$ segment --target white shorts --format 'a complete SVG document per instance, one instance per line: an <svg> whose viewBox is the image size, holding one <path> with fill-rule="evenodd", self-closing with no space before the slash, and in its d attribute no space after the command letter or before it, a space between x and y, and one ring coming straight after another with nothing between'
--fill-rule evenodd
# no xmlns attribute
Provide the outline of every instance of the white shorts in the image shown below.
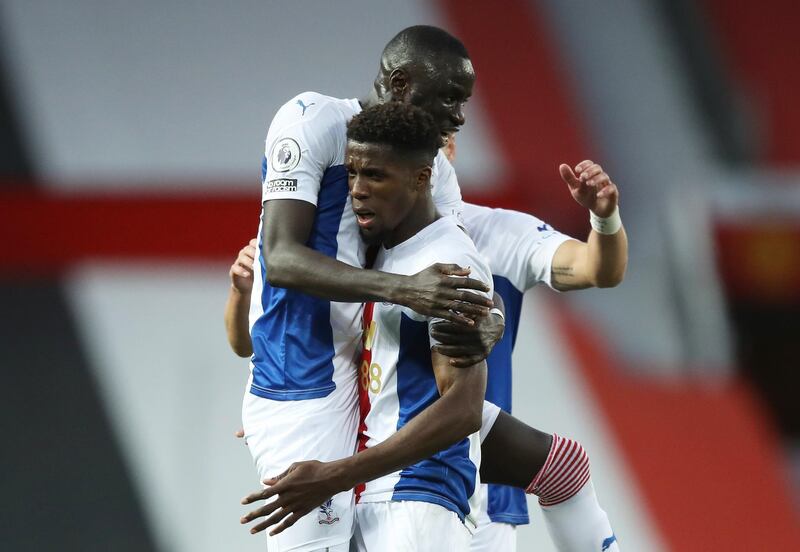
<svg viewBox="0 0 800 552"><path fill-rule="evenodd" d="M355 451L359 416L357 402L353 394L351 400L336 391L328 397L298 401L277 401L259 397L249 393L249 384L243 402L243 426L247 445L254 459L260 480L279 475L295 462L307 460L331 461L353 455ZM276 536L267 536L267 551L272 552L308 552L347 544L352 537L354 525L354 496L351 490L336 495L329 501L299 520L291 527Z"/></svg>
<svg viewBox="0 0 800 552"><path fill-rule="evenodd" d="M432 503L413 501L381 502L361 503L356 506L356 526L352 549L358 552L464 552L469 550L471 534L455 513L441 506Z"/></svg>
<svg viewBox="0 0 800 552"><path fill-rule="evenodd" d="M470 552L516 552L516 526L506 523L494 522L480 523L474 534L469 548Z"/></svg>

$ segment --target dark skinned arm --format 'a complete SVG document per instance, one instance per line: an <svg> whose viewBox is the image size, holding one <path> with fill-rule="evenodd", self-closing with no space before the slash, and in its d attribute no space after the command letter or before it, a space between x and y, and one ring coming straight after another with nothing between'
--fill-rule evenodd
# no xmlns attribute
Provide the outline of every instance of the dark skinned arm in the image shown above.
<svg viewBox="0 0 800 552"><path fill-rule="evenodd" d="M466 325L474 325L473 317L486 316L491 305L491 300L468 290L488 291L487 286L478 280L465 277L469 272L455 265L436 264L414 275L408 276L355 268L309 248L306 244L311 232L316 208L313 204L298 200L268 200L264 206L263 233L263 252L269 284L278 287L286 287L333 301L346 302L384 301L406 306L425 316L439 318Z"/></svg>
<svg viewBox="0 0 800 552"><path fill-rule="evenodd" d="M292 464L289 469L278 477L265 481L269 487L242 500L243 505L277 496L277 499L247 514L240 520L243 524L262 517L268 517L250 529L253 534L279 523L269 534L276 534L291 526L300 518L337 493L350 489L359 484L406 467L429 457L480 430L486 382L486 363L481 362L469 368L455 368L448 357L432 351L432 361L438 387L441 397L416 416L387 440L356 455L332 462L305 461Z"/></svg>
<svg viewBox="0 0 800 552"><path fill-rule="evenodd" d="M491 315L484 317L476 317L474 326L468 326L463 323L442 322L434 326L433 337L448 348L441 353L451 356L452 365L458 367L469 367L486 358L494 345L503 336L504 322L501 316ZM238 356L247 357L253 354L249 331L248 315L252 285L256 240L251 240L248 246L242 249L230 270L230 275L232 283L225 309L225 323L229 344ZM371 272L357 269L306 248L313 255L347 271L356 273ZM494 304L504 311L502 300L496 292L493 297ZM398 275L375 272L386 277L393 277ZM451 283L450 277L440 274L439 278L448 278L447 283ZM456 308L462 309L461 302L456 302ZM293 203L312 205L305 202L295 201ZM436 265L426 270L432 272ZM351 291L349 281L347 291ZM267 203L274 203L281 200L275 200Z"/></svg>
<svg viewBox="0 0 800 552"><path fill-rule="evenodd" d="M459 325L448 321L439 322L432 325L431 336L441 343L434 349L441 354L453 357L450 361L453 366L460 367L470 366L488 357L495 345L503 337L505 326L505 307L501 296L495 292L493 296L494 304L504 315L493 314L476 320L476 324L472 326ZM476 353L466 357L461 356L462 348L467 345L478 348Z"/></svg>

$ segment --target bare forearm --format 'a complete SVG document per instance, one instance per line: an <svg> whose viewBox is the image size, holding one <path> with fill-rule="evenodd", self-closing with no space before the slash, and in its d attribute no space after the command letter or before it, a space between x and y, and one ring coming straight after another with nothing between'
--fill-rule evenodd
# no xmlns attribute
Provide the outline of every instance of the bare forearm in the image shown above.
<svg viewBox="0 0 800 552"><path fill-rule="evenodd" d="M356 455L332 462L305 461L293 463L283 474L264 481L268 487L243 499L242 504L249 504L278 495L277 499L243 516L241 522L246 523L260 517L270 516L250 530L252 534L280 522L271 534L276 534L332 496L362 483L401 469L428 458L480 430L486 382L486 363L481 362L467 368L457 369L450 366L448 357L432 351L432 367L441 396L402 428L383 442Z"/></svg>
<svg viewBox="0 0 800 552"><path fill-rule="evenodd" d="M586 242L571 240L565 241L559 248L553 258L551 270L553 287L561 291L566 291L596 287L613 287L622 281L627 264L627 238L623 227L617 233L610 235L605 235L592 230Z"/></svg>
<svg viewBox="0 0 800 552"><path fill-rule="evenodd" d="M272 200L264 203L262 242L262 256L265 262L266 276L271 285L291 289L333 301L352 302L385 301L406 306L423 315L469 325L473 322L467 315L486 315L492 301L468 291L474 289L484 291L488 288L485 283L466 277L469 271L455 265L437 263L414 275L399 275L353 267L321 253L308 246L315 215L315 205L296 200Z"/></svg>
<svg viewBox="0 0 800 552"><path fill-rule="evenodd" d="M333 301L345 302L392 301L394 293L408 277L360 269L339 261L311 248L307 244L312 232L316 209L313 204L295 200L272 200L264 203L262 245L262 256L266 265L266 277L271 285L291 289Z"/></svg>
<svg viewBox="0 0 800 552"><path fill-rule="evenodd" d="M485 368L478 370L472 377L459 378L446 393L384 442L337 462L336 470L341 474L344 485L343 490L403 468L430 457L465 438L480 429L486 373Z"/></svg>
<svg viewBox="0 0 800 552"><path fill-rule="evenodd" d="M252 344L249 330L248 311L249 313L250 294L242 292L231 286L225 307L224 318L228 342L235 354L241 357L248 357L252 355Z"/></svg>
<svg viewBox="0 0 800 552"><path fill-rule="evenodd" d="M623 279L627 263L627 237L619 215L619 190L600 165L590 160L584 160L572 168L566 164L561 164L558 170L576 202L589 210L590 220L593 229L586 243L571 240L563 243L554 255L551 273L553 286L558 290L565 291L590 287L612 287L618 285Z"/></svg>
<svg viewBox="0 0 800 552"><path fill-rule="evenodd" d="M587 276L593 286L600 287L612 287L617 285L623 280L628 260L628 246L626 233L624 227L615 233L610 235L601 234L592 230L587 241L585 268Z"/></svg>
<svg viewBox="0 0 800 552"><path fill-rule="evenodd" d="M406 283L407 277L400 275L356 268L299 244L288 244L275 251L264 252L264 257L267 261L267 277L271 285L293 289L330 300L340 302L395 301L398 292Z"/></svg>

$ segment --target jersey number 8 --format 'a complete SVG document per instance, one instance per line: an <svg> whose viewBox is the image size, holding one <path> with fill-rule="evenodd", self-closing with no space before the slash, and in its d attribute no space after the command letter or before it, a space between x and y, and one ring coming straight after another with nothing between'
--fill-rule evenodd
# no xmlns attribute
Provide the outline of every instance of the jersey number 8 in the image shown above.
<svg viewBox="0 0 800 552"><path fill-rule="evenodd" d="M362 361L360 379L362 389L370 391L375 394L379 393L381 389L381 383L382 369L380 365L376 363L369 364L367 360Z"/></svg>

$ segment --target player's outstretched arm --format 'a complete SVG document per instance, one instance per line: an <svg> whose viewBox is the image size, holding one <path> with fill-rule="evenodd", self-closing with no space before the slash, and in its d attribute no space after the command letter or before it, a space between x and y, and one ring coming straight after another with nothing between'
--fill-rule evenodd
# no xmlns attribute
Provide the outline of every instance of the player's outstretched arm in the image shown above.
<svg viewBox="0 0 800 552"><path fill-rule="evenodd" d="M253 283L253 267L257 249L257 239L252 239L239 253L236 260L230 268L229 273L231 285L225 307L224 318L228 342L234 352L241 357L248 357L252 355L252 344L249 332L248 314Z"/></svg>
<svg viewBox="0 0 800 552"><path fill-rule="evenodd" d="M312 249L306 245L313 225L316 206L304 201L280 199L267 201L264 206L263 227L264 231L263 250L268 281L274 286L290 288L333 301L346 302L384 301L406 306L427 317L434 317L469 325L475 322L466 315L485 316L492 305L491 300L468 290L488 291L488 287L481 281L467 277L469 270L450 264L436 264L421 272L408 276L355 268Z"/></svg>
<svg viewBox="0 0 800 552"><path fill-rule="evenodd" d="M241 500L244 505L277 496L275 500L249 513L240 520L243 524L262 517L267 518L250 529L253 534L277 524L270 534L276 534L291 526L300 518L337 493L350 489L361 483L372 480L425 459L480 430L486 382L486 365L484 361L466 369L453 367L448 357L432 351L433 367L441 397L411 420L387 440L350 457L327 463L315 461L297 462L278 477L265 481L268 487Z"/></svg>
<svg viewBox="0 0 800 552"><path fill-rule="evenodd" d="M592 287L614 287L622 281L627 266L628 254L627 234L621 224L618 208L619 190L599 165L587 159L572 168L564 163L559 168L560 174L576 202L590 210L592 226L592 230L586 243L573 240L566 241L558 249L553 257L552 268L552 286L562 291Z"/></svg>

